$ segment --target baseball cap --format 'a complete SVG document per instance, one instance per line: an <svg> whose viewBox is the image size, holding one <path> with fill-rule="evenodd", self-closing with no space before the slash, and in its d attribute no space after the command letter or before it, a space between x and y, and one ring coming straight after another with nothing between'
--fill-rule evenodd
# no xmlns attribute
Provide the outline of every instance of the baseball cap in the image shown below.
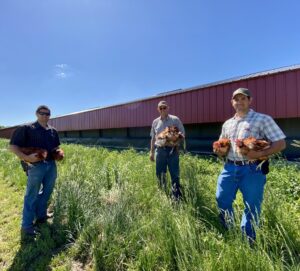
<svg viewBox="0 0 300 271"><path fill-rule="evenodd" d="M232 97L233 99L236 95L241 94L249 97L253 97L252 96L250 92L247 88L239 88L233 92Z"/></svg>
<svg viewBox="0 0 300 271"><path fill-rule="evenodd" d="M168 106L167 102L165 101L161 101L158 103L158 107L163 106Z"/></svg>

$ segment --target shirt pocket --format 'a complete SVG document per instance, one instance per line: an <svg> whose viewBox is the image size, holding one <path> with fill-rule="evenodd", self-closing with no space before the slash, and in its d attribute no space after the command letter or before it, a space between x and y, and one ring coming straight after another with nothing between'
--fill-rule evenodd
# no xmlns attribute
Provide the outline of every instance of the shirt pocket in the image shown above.
<svg viewBox="0 0 300 271"><path fill-rule="evenodd" d="M243 123L240 128L238 134L238 138L243 138L254 137L258 139L262 138L260 126L259 125L261 124L257 123L258 124L251 123L245 122L247 123Z"/></svg>
<svg viewBox="0 0 300 271"><path fill-rule="evenodd" d="M262 137L261 133L260 132L261 128L260 130L260 124L258 123L256 124L249 125L251 126L249 127L250 131L249 136L254 137L258 139L261 139Z"/></svg>
<svg viewBox="0 0 300 271"><path fill-rule="evenodd" d="M241 139L250 137L251 135L252 137L252 129L251 125L247 122L242 122L239 127L237 135L237 138Z"/></svg>

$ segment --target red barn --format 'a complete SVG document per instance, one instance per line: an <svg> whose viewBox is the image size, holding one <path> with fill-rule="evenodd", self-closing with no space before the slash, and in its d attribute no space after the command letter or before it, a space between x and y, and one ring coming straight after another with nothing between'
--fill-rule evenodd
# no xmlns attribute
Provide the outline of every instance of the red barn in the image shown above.
<svg viewBox="0 0 300 271"><path fill-rule="evenodd" d="M150 140L149 134L152 121L158 114L156 110L157 104L160 100L166 100L170 106L170 113L179 116L186 128L187 144L187 150L206 153L211 151L211 142L217 138L220 133L222 123L234 114L230 101L232 92L239 87L246 87L252 92L254 99L252 106L254 110L271 115L283 130L287 136L288 147L286 153L290 156L300 156L300 150L289 145L294 139L300 139L300 65L286 67L248 75L189 88L162 93L156 96L130 102L78 112L52 118L49 123L58 129L61 139L67 141L101 145L111 147L125 147L132 146L138 148L148 148ZM9 138L16 126L0 130L0 137Z"/></svg>

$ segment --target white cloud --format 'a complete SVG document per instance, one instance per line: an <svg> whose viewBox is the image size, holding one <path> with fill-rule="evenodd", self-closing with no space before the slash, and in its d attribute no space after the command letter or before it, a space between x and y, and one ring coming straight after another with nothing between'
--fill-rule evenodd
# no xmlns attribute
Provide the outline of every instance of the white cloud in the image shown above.
<svg viewBox="0 0 300 271"><path fill-rule="evenodd" d="M65 69L69 66L66 64L56 64L55 67L61 69Z"/></svg>
<svg viewBox="0 0 300 271"><path fill-rule="evenodd" d="M64 79L72 75L71 74L70 66L66 64L56 64L54 68L55 77L59 79Z"/></svg>
<svg viewBox="0 0 300 271"><path fill-rule="evenodd" d="M56 73L56 76L60 78L66 78L67 77L66 73L62 72L58 73Z"/></svg>

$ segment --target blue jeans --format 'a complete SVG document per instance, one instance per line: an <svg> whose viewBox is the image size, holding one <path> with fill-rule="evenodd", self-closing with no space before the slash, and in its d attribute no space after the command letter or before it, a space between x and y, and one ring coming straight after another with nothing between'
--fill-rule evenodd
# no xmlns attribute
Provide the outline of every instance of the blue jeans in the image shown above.
<svg viewBox="0 0 300 271"><path fill-rule="evenodd" d="M49 161L44 161L33 164L28 171L28 176L25 196L24 199L23 213L22 226L24 229L32 227L34 219L42 219L47 217L47 204L52 192L54 187L57 174L57 170L55 162L53 160Z"/></svg>
<svg viewBox="0 0 300 271"><path fill-rule="evenodd" d="M258 227L259 221L259 217L261 210L261 206L263 199L264 188L266 181L266 177L257 166L256 164L252 164L240 166L228 163L226 163L218 179L216 195L217 204L220 211L220 216L222 224L227 228L233 221L233 214L234 214L232 205L234 200L235 200L238 189L241 191L245 207L241 223L242 232L246 234L248 238L254 240L256 238L253 221Z"/></svg>
<svg viewBox="0 0 300 271"><path fill-rule="evenodd" d="M179 154L176 148L168 147L160 147L156 149L156 175L158 179L159 185L162 189L166 190L166 180L167 166L170 172L172 185L172 192L173 196L175 199L179 199L181 195L180 189L179 174L180 174L179 169Z"/></svg>

